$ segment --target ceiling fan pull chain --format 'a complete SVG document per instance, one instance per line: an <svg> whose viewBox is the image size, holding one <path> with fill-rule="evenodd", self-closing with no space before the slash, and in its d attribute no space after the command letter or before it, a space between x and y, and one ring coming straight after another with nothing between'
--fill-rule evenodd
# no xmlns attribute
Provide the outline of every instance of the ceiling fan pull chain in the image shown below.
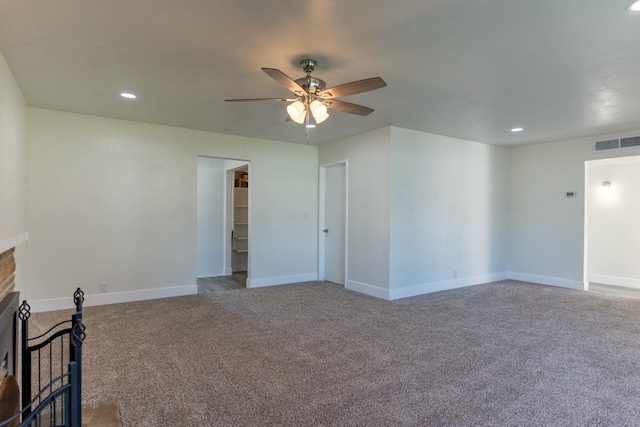
<svg viewBox="0 0 640 427"><path fill-rule="evenodd" d="M306 128L306 136L307 144L311 143L310 142L310 132L309 128Z"/></svg>

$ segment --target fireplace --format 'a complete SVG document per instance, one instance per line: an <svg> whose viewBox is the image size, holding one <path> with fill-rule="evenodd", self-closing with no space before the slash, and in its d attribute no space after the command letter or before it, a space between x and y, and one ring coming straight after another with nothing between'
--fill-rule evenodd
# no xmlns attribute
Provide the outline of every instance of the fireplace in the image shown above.
<svg viewBox="0 0 640 427"><path fill-rule="evenodd" d="M15 375L17 352L17 312L19 301L19 293L13 292L15 287L15 267L16 267L13 247L6 250L0 254L0 384L3 381L6 375Z"/></svg>
<svg viewBox="0 0 640 427"><path fill-rule="evenodd" d="M14 255L15 248L11 248L0 254L0 302L10 293L14 291L15 285L15 269L16 267Z"/></svg>
<svg viewBox="0 0 640 427"><path fill-rule="evenodd" d="M56 425L67 425L73 427L82 427L81 390L81 365L82 345L85 335L85 328L82 322L82 304L85 296L79 287L74 294L74 300L76 311L69 320L55 324L45 333L35 337L29 336L30 307L26 300L19 306L19 292L14 292L15 286L16 262L14 257L15 247L27 240L27 232L20 235L0 234L0 402L0 423L4 426L15 426L22 420L23 426L42 425L43 420L48 426L47 420ZM18 370L18 321L21 322L21 362ZM20 371L21 386L16 382L16 375Z"/></svg>

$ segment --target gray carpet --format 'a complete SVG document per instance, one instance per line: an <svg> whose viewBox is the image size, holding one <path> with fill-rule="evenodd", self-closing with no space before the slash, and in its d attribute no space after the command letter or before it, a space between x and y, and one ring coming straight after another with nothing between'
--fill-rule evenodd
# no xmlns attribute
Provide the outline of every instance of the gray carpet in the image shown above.
<svg viewBox="0 0 640 427"><path fill-rule="evenodd" d="M84 348L84 404L92 405L111 401L119 406L123 426L229 426L262 425L306 426L313 425L357 426L580 425L640 425L640 300L506 281L389 302L354 293L326 282L221 292L169 299L86 308L87 339ZM34 314L34 323L45 325L70 312Z"/></svg>

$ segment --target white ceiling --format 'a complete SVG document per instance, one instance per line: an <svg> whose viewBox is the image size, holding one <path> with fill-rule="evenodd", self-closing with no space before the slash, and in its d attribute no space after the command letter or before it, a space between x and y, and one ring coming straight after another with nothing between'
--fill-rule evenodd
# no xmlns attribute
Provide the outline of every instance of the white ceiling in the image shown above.
<svg viewBox="0 0 640 427"><path fill-rule="evenodd" d="M0 0L0 49L31 106L305 144L304 126L285 121L285 103L225 103L226 98L289 97L289 92L261 71L260 67L278 68L294 79L304 75L297 62L307 57L318 59L316 75L331 86L380 75L388 84L387 88L342 99L376 109L367 117L335 112L311 134L312 144L321 144L388 125L392 125L503 146L513 146L640 129L640 15L624 11L630 0L479 0L126 0ZM118 95L122 91L135 92L139 99L129 102ZM518 135L509 131L518 125L526 129Z"/></svg>

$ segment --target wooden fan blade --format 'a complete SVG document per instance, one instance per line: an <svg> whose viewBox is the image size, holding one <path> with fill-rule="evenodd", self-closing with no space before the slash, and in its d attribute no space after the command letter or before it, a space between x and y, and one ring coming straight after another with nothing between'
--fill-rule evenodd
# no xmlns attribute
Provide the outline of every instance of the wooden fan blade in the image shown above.
<svg viewBox="0 0 640 427"><path fill-rule="evenodd" d="M386 82L380 77L366 79L352 82L333 87L320 92L319 96L325 99L331 99L357 94L374 90L387 86Z"/></svg>
<svg viewBox="0 0 640 427"><path fill-rule="evenodd" d="M289 102L293 102L297 100L296 98L291 99L283 98L253 98L251 99L227 99L224 101L229 102L243 102L264 101L274 101Z"/></svg>
<svg viewBox="0 0 640 427"><path fill-rule="evenodd" d="M375 110L368 107L342 101L334 100L328 100L323 102L328 108L343 112L348 113L364 116L368 115Z"/></svg>
<svg viewBox="0 0 640 427"><path fill-rule="evenodd" d="M304 89L293 80L281 71L277 69L265 68L261 69L272 78L289 90L298 95L302 95L307 93Z"/></svg>

